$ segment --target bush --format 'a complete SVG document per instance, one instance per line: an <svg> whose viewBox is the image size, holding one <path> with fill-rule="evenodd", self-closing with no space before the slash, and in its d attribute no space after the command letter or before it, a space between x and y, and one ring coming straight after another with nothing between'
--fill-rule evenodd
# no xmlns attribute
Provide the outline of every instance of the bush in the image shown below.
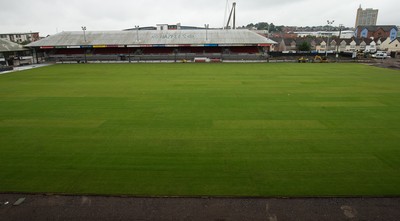
<svg viewBox="0 0 400 221"><path fill-rule="evenodd" d="M307 42L303 41L305 42L303 42L298 46L298 50L301 51L310 51L311 49L311 45Z"/></svg>

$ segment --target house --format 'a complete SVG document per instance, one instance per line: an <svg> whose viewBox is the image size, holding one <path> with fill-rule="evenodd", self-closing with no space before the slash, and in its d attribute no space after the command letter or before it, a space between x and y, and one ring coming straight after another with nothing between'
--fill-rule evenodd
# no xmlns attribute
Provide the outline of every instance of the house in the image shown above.
<svg viewBox="0 0 400 221"><path fill-rule="evenodd" d="M326 46L327 44L325 40L322 40L321 43L316 46L316 51L326 51Z"/></svg>
<svg viewBox="0 0 400 221"><path fill-rule="evenodd" d="M317 38L308 36L307 37L297 38L296 41L298 45L300 45L304 43L305 41L310 47L310 51L317 51L317 47L319 46L322 41L322 39L321 38Z"/></svg>
<svg viewBox="0 0 400 221"><path fill-rule="evenodd" d="M358 38L369 38L373 37L374 39L381 38L389 38L393 40L397 37L398 33L398 29L397 26L393 25L388 25L384 26L358 26L355 31L355 37Z"/></svg>
<svg viewBox="0 0 400 221"><path fill-rule="evenodd" d="M338 49L338 45L339 39L332 39L329 44L328 46L328 50L330 50L337 51Z"/></svg>
<svg viewBox="0 0 400 221"><path fill-rule="evenodd" d="M372 52L372 53L376 52L377 49L375 40L366 38L362 38L364 39L359 39L359 46L358 50L360 51L367 52Z"/></svg>
<svg viewBox="0 0 400 221"><path fill-rule="evenodd" d="M276 32L269 34L269 37L276 38L296 38L299 36L295 33L291 32Z"/></svg>
<svg viewBox="0 0 400 221"><path fill-rule="evenodd" d="M348 43L347 44L346 39L340 39L339 46L338 52L339 51L340 52L342 52L346 51L346 47Z"/></svg>
<svg viewBox="0 0 400 221"><path fill-rule="evenodd" d="M380 39L376 42L379 44L381 45L377 46L377 50L383 51L387 51L391 56L399 56L400 54L400 37L397 38L393 40L390 40L390 38Z"/></svg>
<svg viewBox="0 0 400 221"><path fill-rule="evenodd" d="M392 41L391 42L390 38L383 38L380 47L381 52L382 51L388 51L390 44Z"/></svg>
<svg viewBox="0 0 400 221"><path fill-rule="evenodd" d="M271 51L285 51L286 49L285 42L284 44L283 38L276 38L273 37L270 39L274 41L278 43L276 45L272 45L271 47Z"/></svg>
<svg viewBox="0 0 400 221"><path fill-rule="evenodd" d="M279 43L273 47L272 51L298 51L298 47L304 42L307 42L310 47L310 51L314 51L325 52L326 50L331 51L347 51L351 50L350 47L350 43L353 42L353 47L355 52L356 42L352 39L345 39L331 38L330 37L328 47L327 44L328 39L326 38L304 37L299 38L270 38L275 41Z"/></svg>
<svg viewBox="0 0 400 221"><path fill-rule="evenodd" d="M376 39L366 38L353 38L349 39L329 38L329 44L327 44L328 38L323 38L303 37L305 38L287 39L282 38L276 39L278 38L272 39L278 43L272 51L298 51L298 47L304 42L307 42L310 46L310 51L317 51L323 53L327 51L334 52L369 52L373 53L379 50L389 50L390 47L393 50L398 50L399 44L395 44L400 40L394 41L390 41L390 38L380 38Z"/></svg>
<svg viewBox="0 0 400 221"><path fill-rule="evenodd" d="M34 42L39 40L40 39L39 34L39 32L30 32L28 33L0 33L0 38L2 39L6 39L12 42L18 43L20 44Z"/></svg>
<svg viewBox="0 0 400 221"><path fill-rule="evenodd" d="M305 41L309 43L311 51L315 51L317 50L317 46L321 44L320 43L323 41L319 38L306 38Z"/></svg>
<svg viewBox="0 0 400 221"><path fill-rule="evenodd" d="M316 51L321 51L319 52L324 51L324 52L327 51L336 51L337 49L337 47L338 43L336 43L340 40L335 39L331 39L329 40L329 44L327 44L328 40L329 39L327 39L322 40L321 38L321 42L316 46Z"/></svg>
<svg viewBox="0 0 400 221"><path fill-rule="evenodd" d="M352 38L353 39L340 39L339 52L355 52L357 49L357 43L356 39Z"/></svg>
<svg viewBox="0 0 400 221"><path fill-rule="evenodd" d="M297 51L297 46L296 39L292 38L272 38L270 39L278 43L279 44L275 45L271 51Z"/></svg>
<svg viewBox="0 0 400 221"><path fill-rule="evenodd" d="M397 38L395 39L389 43L388 52L394 52L399 53L400 51L400 38Z"/></svg>
<svg viewBox="0 0 400 221"><path fill-rule="evenodd" d="M296 51L298 50L297 45L296 39L289 38L291 39L285 39L285 44L287 48L287 50L292 51Z"/></svg>
<svg viewBox="0 0 400 221"><path fill-rule="evenodd" d="M376 46L377 44L375 40L369 39L368 39L366 43L365 53L366 52L368 52L373 53L377 51L377 46ZM369 40L369 44L368 42Z"/></svg>
<svg viewBox="0 0 400 221"><path fill-rule="evenodd" d="M319 46L323 40L321 38L307 37L304 37L300 38L270 38L279 43L273 48L272 52L273 51L298 51L299 46L304 42L307 42L310 47L310 51L315 51L319 50Z"/></svg>
<svg viewBox="0 0 400 221"><path fill-rule="evenodd" d="M351 39L343 39L337 40L340 42L339 45L338 51L341 52L352 52L356 51L357 43L355 39L353 38Z"/></svg>
<svg viewBox="0 0 400 221"><path fill-rule="evenodd" d="M381 46L383 41L387 39L385 38L378 38L380 39L376 39L375 43L376 41L376 48L377 50L381 50Z"/></svg>

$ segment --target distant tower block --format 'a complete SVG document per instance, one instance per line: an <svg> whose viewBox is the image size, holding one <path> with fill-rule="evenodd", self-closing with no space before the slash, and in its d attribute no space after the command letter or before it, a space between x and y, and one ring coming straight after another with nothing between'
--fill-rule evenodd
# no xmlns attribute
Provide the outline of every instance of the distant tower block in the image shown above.
<svg viewBox="0 0 400 221"><path fill-rule="evenodd" d="M366 8L368 9L363 10L361 6L362 5L360 5L357 11L357 13L355 27L362 26L368 26L372 25L373 26L377 24L378 13L378 9Z"/></svg>

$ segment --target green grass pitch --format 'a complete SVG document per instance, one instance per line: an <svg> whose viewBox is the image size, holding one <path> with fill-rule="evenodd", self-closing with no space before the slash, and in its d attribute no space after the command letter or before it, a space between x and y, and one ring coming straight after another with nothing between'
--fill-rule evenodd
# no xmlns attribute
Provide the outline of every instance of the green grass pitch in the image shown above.
<svg viewBox="0 0 400 221"><path fill-rule="evenodd" d="M0 75L0 192L35 192L81 194L115 194L148 196L400 196L400 72L355 64L88 64L71 65L59 65Z"/></svg>

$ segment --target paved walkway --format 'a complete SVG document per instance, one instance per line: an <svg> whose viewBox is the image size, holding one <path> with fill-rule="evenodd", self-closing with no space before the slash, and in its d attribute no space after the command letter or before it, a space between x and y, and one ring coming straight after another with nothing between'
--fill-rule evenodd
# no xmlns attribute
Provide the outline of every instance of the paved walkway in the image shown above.
<svg viewBox="0 0 400 221"><path fill-rule="evenodd" d="M308 221L325 220L331 221L350 220L398 221L400 217L400 198L277 198L156 198L134 197L76 196L46 195L12 194L0 194L0 220L84 220L88 221L93 220L161 220L170 221L181 220L240 221L250 220L255 221L304 220Z"/></svg>
<svg viewBox="0 0 400 221"><path fill-rule="evenodd" d="M30 69L43 67L48 66L53 64L33 64L31 65L27 65L15 67L14 68L13 70L9 71L0 72L0 74L5 74L19 71L28 70Z"/></svg>

